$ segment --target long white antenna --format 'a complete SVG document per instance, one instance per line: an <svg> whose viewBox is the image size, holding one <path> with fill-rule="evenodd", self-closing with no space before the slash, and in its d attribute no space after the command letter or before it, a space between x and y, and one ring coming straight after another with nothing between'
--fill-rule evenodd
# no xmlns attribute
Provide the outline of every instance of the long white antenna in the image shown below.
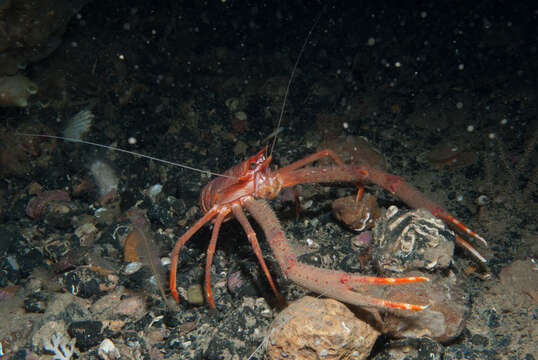
<svg viewBox="0 0 538 360"><path fill-rule="evenodd" d="M18 133L17 131L16 135L31 137L36 137L54 139L67 141L69 142L80 143L107 149L110 150L121 152L155 161L182 168L205 174L216 176L229 178L236 179L236 177L231 176L206 170L200 169L186 165L162 159L147 155L124 149L116 147L93 142L79 139L50 135L39 134L23 133Z"/></svg>
<svg viewBox="0 0 538 360"><path fill-rule="evenodd" d="M289 79L284 97L282 106L277 124L276 129L279 129L282 121L285 110L287 99L296 70L301 59L307 44L312 34L314 29L318 23L324 11L321 11L318 15L310 29L308 34L302 46L293 68L292 72ZM269 154L272 155L274 149L278 138L278 133L276 133L273 139Z"/></svg>

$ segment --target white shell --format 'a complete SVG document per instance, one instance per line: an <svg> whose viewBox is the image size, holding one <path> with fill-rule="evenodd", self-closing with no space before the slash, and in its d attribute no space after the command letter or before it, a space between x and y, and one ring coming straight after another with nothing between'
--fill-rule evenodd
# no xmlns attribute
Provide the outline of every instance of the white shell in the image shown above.
<svg viewBox="0 0 538 360"><path fill-rule="evenodd" d="M124 273L128 275L134 274L142 268L142 264L138 262L131 262L126 265L124 269Z"/></svg>

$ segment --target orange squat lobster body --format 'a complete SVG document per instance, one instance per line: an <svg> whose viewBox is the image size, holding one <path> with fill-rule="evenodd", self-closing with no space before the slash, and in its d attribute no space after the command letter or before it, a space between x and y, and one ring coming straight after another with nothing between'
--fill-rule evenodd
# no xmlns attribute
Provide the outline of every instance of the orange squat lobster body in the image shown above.
<svg viewBox="0 0 538 360"><path fill-rule="evenodd" d="M170 287L173 297L179 302L179 297L176 287L176 277L179 253L184 244L204 225L210 221L215 222L207 253L205 272L205 290L208 301L215 308L210 283L210 270L218 235L222 222L234 217L239 221L247 236L274 293L281 304L286 303L278 292L263 258L257 237L243 210L245 207L263 230L276 259L286 278L316 293L326 294L332 298L355 305L385 308L398 308L410 310L423 310L428 306L397 302L371 297L359 291L366 284L381 284L390 285L429 280L423 277L382 278L319 268L298 262L296 256L284 235L276 216L265 200L274 198L283 188L305 183L351 182L360 184L375 183L399 197L411 207L428 209L436 216L485 243L485 240L462 224L447 212L432 202L415 188L404 182L401 178L370 167L366 165L354 166L346 166L338 156L330 150L323 150L275 171L270 169L271 155L265 156L265 148L247 160L236 165L206 185L201 194L201 206L205 215L178 239L171 255ZM330 157L337 166L324 168L304 167L324 157ZM458 236L458 241L481 259L476 251Z"/></svg>

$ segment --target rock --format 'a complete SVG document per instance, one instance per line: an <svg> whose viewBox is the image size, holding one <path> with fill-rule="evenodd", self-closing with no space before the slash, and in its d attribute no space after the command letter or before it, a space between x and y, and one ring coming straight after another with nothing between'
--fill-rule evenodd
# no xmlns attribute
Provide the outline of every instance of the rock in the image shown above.
<svg viewBox="0 0 538 360"><path fill-rule="evenodd" d="M534 359L532 355L536 354L536 340L538 336L538 328L536 324L536 312L538 301L536 292L538 285L538 274L535 263L530 259L514 261L502 269L499 275L499 279L493 278L487 281L486 285L481 288L481 292L477 295L480 300L473 302L473 310L467 326L471 333L473 344L478 344L479 348L489 349L497 354L500 359Z"/></svg>
<svg viewBox="0 0 538 360"><path fill-rule="evenodd" d="M536 264L528 260L517 260L501 270L499 277L501 283L505 288L508 293L517 294L521 296L527 295L534 304L538 304L538 274Z"/></svg>
<svg viewBox="0 0 538 360"><path fill-rule="evenodd" d="M98 230L92 222L88 222L81 225L75 229L75 234L80 241L80 246L92 246L98 233Z"/></svg>
<svg viewBox="0 0 538 360"><path fill-rule="evenodd" d="M121 300L117 306L116 309L117 314L124 315L131 317L137 320L146 314L146 308L144 300L139 296L132 296Z"/></svg>
<svg viewBox="0 0 538 360"><path fill-rule="evenodd" d="M61 281L62 287L67 291L76 296L84 298L88 298L108 292L113 291L119 281L116 275L106 273L111 271L98 266L91 266L89 267L79 267L71 271L67 272L62 276Z"/></svg>
<svg viewBox="0 0 538 360"><path fill-rule="evenodd" d="M187 300L190 304L195 305L203 305L204 301L204 298L202 286L199 284L193 284L188 287L187 294Z"/></svg>
<svg viewBox="0 0 538 360"><path fill-rule="evenodd" d="M80 349L83 352L100 343L104 338L102 331L103 325L101 321L95 321L88 320L84 321L76 321L71 323L68 329L68 332L71 337L76 338L76 347Z"/></svg>
<svg viewBox="0 0 538 360"><path fill-rule="evenodd" d="M356 200L356 196L354 195L336 199L332 204L332 213L336 218L354 231L362 231L370 229L374 226L375 222L380 215L380 210L375 197L370 194L364 194L358 203Z"/></svg>
<svg viewBox="0 0 538 360"><path fill-rule="evenodd" d="M0 77L0 107L8 107L12 106L17 107L26 107L28 104L28 98L32 95L36 94L38 90L38 86L27 78L21 75L17 75L11 76Z"/></svg>
<svg viewBox="0 0 538 360"><path fill-rule="evenodd" d="M45 58L55 50L61 43L61 38L67 27L71 18L84 6L87 0L64 1L66 0L47 2L23 0L19 1L0 1L2 28L2 35L0 39L0 74L13 74L31 63L39 61Z"/></svg>
<svg viewBox="0 0 538 360"><path fill-rule="evenodd" d="M34 292L25 298L24 303L24 307L26 312L33 313L43 313L46 311L46 307L48 302L48 298L41 292Z"/></svg>
<svg viewBox="0 0 538 360"><path fill-rule="evenodd" d="M69 201L50 201L44 205L41 215L45 222L46 223L53 227L61 229L66 229L71 227L71 221L73 217L77 214L81 212L80 208L76 203ZM81 245L85 245L83 242Z"/></svg>
<svg viewBox="0 0 538 360"><path fill-rule="evenodd" d="M40 193L38 196L31 199L26 208L26 214L30 217L35 219L39 218L43 215L43 211L46 205L49 203L57 201L65 201L69 202L70 198L67 192L63 190L51 190Z"/></svg>
<svg viewBox="0 0 538 360"><path fill-rule="evenodd" d="M396 310L383 314L383 332L397 338L419 338L428 337L442 343L447 342L459 336L464 327L470 312L468 295L459 287L446 278L427 275L432 281L428 282L421 282L404 284L389 288L383 297L392 301L405 302L415 304L430 304L426 310L414 312L407 312ZM427 276L417 272L413 272L404 276Z"/></svg>
<svg viewBox="0 0 538 360"><path fill-rule="evenodd" d="M354 250L360 254L363 254L367 252L371 249L373 242L373 235L371 231L366 231L362 232L350 239L351 246Z"/></svg>
<svg viewBox="0 0 538 360"><path fill-rule="evenodd" d="M272 324L269 334L267 349L267 356L271 359L365 359L370 353L372 347L378 336L379 332L366 323L360 320L343 304L332 299L319 299L307 296L291 304L279 314Z"/></svg>
<svg viewBox="0 0 538 360"><path fill-rule="evenodd" d="M114 344L109 338L103 340L99 346L98 353L99 357L104 360L113 360L118 359L120 358L120 354L118 350Z"/></svg>
<svg viewBox="0 0 538 360"><path fill-rule="evenodd" d="M372 167L382 170L387 170L388 165L386 160L382 153L373 146L369 142L366 138L358 136L334 136L328 138L318 146L318 150L326 149L330 149L338 154L344 162L349 165L356 165L367 164ZM320 160L320 166L333 166L335 162L330 159L326 158ZM337 125L333 122L340 122L340 118L336 121L332 120L328 121L330 126ZM318 121L322 121L323 117L318 117Z"/></svg>
<svg viewBox="0 0 538 360"><path fill-rule="evenodd" d="M409 359L417 360L422 359L439 360L444 359L445 351L443 346L431 339L425 338L419 339L411 339L395 340L391 341L384 346L384 350L378 353L372 360L386 360Z"/></svg>
<svg viewBox="0 0 538 360"><path fill-rule="evenodd" d="M418 209L410 211L403 211L392 205L377 222L374 231L374 242L373 259L377 268L381 272L391 271L400 273L413 270L431 270L447 268L450 264L453 256L455 235L441 220L435 217L428 211L424 209Z"/></svg>
<svg viewBox="0 0 538 360"><path fill-rule="evenodd" d="M230 293L235 297L254 296L258 295L257 289L254 283L240 271L235 271L233 272L229 272L226 281L226 285Z"/></svg>

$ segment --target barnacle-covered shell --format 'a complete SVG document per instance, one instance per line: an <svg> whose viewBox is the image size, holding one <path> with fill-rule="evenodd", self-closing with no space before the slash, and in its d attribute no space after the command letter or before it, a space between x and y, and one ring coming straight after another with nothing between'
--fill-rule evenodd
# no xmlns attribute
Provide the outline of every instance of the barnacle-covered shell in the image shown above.
<svg viewBox="0 0 538 360"><path fill-rule="evenodd" d="M379 271L403 272L420 269L432 270L440 268L447 268L453 256L455 235L441 220L435 217L427 209L418 209L410 211L400 210L395 206L391 206L382 217L378 219L374 231L375 246L374 247L373 258Z"/></svg>

